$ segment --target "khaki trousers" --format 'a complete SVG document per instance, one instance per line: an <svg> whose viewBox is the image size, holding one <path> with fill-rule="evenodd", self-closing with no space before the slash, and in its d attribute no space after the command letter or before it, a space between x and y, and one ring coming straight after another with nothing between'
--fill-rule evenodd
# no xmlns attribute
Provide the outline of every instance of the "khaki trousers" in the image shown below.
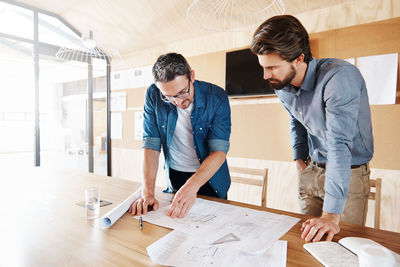
<svg viewBox="0 0 400 267"><path fill-rule="evenodd" d="M369 165L367 164L351 170L350 185L348 195L343 214L341 216L341 221L365 226L367 210L368 210L368 196L370 189L369 183L370 173ZM317 217L321 216L322 212L324 196L325 172L325 168L320 168L311 163L310 163L307 168L298 172L298 188L301 212L304 214Z"/></svg>

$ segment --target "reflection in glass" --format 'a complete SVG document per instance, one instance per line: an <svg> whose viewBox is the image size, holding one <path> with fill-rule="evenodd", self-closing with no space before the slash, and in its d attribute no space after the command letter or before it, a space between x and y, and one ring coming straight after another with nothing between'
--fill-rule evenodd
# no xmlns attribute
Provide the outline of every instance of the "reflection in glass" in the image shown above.
<svg viewBox="0 0 400 267"><path fill-rule="evenodd" d="M33 40L33 11L23 8L2 2L0 2L0 32L3 33L25 38Z"/></svg>
<svg viewBox="0 0 400 267"><path fill-rule="evenodd" d="M34 97L35 93L34 86L34 72L32 52L33 48L31 44L22 43L17 41L0 38L0 135L0 168L6 167L9 168L20 168L26 166L33 166L34 154L33 155L34 127Z"/></svg>
<svg viewBox="0 0 400 267"><path fill-rule="evenodd" d="M87 96L87 86L88 66L86 63L69 61L63 62L48 57L40 59L40 107L41 119L40 123L41 133L41 166L56 166L64 168L70 168L84 171L88 171L88 159L89 149L88 145ZM103 142L103 137L106 132L106 106L105 81L105 69L104 65L93 65L94 87L94 157L94 173L106 174L106 153Z"/></svg>

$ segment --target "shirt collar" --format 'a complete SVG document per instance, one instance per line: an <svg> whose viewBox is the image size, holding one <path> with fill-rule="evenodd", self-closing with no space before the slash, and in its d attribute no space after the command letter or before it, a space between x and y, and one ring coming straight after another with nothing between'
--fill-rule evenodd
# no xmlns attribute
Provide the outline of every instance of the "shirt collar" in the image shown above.
<svg viewBox="0 0 400 267"><path fill-rule="evenodd" d="M305 91L310 91L314 90L315 81L317 64L317 60L314 59L316 58L312 58L312 59L309 63L308 61L308 65L305 77L303 82L299 89L301 89Z"/></svg>
<svg viewBox="0 0 400 267"><path fill-rule="evenodd" d="M314 90L315 81L317 64L317 60L314 59L316 58L312 58L312 59L308 64L306 74L304 79L299 89L298 90L293 86L291 84L284 88L282 89L284 90L295 94L298 95L301 93L301 90L306 91L310 91Z"/></svg>

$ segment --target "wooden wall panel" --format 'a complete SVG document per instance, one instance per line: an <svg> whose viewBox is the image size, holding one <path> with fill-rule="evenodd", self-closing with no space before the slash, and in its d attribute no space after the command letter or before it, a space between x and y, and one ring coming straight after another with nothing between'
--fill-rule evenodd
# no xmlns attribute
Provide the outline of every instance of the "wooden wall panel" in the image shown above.
<svg viewBox="0 0 400 267"><path fill-rule="evenodd" d="M126 90L127 94L127 107L138 107L143 108L145 96L145 92L147 88L148 87L144 87L140 88L134 88L128 89Z"/></svg>
<svg viewBox="0 0 400 267"><path fill-rule="evenodd" d="M400 104L394 105L371 106L371 111L374 140L374 156L371 162L371 167L382 169L391 169L400 170Z"/></svg>
<svg viewBox="0 0 400 267"><path fill-rule="evenodd" d="M291 161L292 155L290 143L289 124L289 115L280 104L253 105L231 105L232 132L231 137L231 147L228 156L239 157Z"/></svg>
<svg viewBox="0 0 400 267"><path fill-rule="evenodd" d="M123 130L122 133L123 139L112 139L112 147L115 148L119 148L136 149L140 150L141 149L142 141L140 140L135 140L134 137L134 115L135 111L133 110L128 110L122 113Z"/></svg>
<svg viewBox="0 0 400 267"><path fill-rule="evenodd" d="M191 68L195 70L195 75L197 80L201 80L213 83L225 89L225 67L226 55L225 50L221 52L211 53L210 54L192 57L187 58L188 62L191 66Z"/></svg>

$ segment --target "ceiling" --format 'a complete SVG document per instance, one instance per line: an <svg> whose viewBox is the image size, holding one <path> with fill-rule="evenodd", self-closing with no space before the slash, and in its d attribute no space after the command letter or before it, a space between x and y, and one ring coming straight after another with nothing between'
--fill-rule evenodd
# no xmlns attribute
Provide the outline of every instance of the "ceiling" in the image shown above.
<svg viewBox="0 0 400 267"><path fill-rule="evenodd" d="M204 35L211 33L196 26L186 19L186 12L193 0L71 0L65 1L57 0L19 0L19 2L55 13L62 17L80 31L85 32L90 29L93 30L95 40L104 46L118 49L121 55L127 54L137 51L169 44L169 43L198 37ZM303 12L335 5L352 0L283 0L286 6L286 13L295 15ZM268 4L271 0L258 0L258 2L262 1ZM236 0L238 2L248 0Z"/></svg>

